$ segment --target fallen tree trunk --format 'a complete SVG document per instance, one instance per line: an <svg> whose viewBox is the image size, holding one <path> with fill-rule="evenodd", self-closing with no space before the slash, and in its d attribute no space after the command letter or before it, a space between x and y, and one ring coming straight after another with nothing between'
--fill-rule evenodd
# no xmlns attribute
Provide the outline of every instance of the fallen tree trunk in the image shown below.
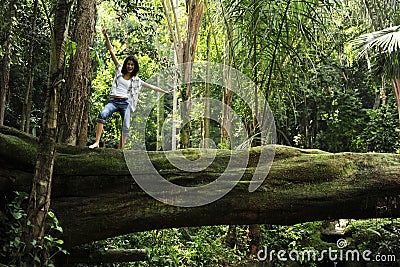
<svg viewBox="0 0 400 267"><path fill-rule="evenodd" d="M304 150L277 145L274 162L268 176L260 187L254 193L249 193L248 186L258 157L263 148L253 148L250 152L250 159L243 177L233 190L219 200L203 206L191 208L176 207L159 202L148 195L136 184L126 165L123 153L113 149L100 149L93 151L86 148L66 146L58 146L53 177L52 206L64 229L63 238L67 247L128 233L174 227L229 224L291 224L308 221L345 218L364 218L399 217L400 173L400 155L371 153L360 154L354 153L342 153L334 154L316 150ZM37 147L36 139L8 127L0 127L0 191L6 193L15 190L28 192L33 173ZM232 151L219 150L214 163L204 172L183 172L171 166L161 151L149 153L152 162L165 178L179 185L194 186L207 184L217 178ZM188 157L196 157L198 150L186 150Z"/></svg>

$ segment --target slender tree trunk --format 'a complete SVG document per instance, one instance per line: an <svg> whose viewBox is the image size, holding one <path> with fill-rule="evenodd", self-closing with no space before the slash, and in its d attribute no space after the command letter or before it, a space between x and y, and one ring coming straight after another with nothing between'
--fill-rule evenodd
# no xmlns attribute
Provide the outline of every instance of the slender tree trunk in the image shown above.
<svg viewBox="0 0 400 267"><path fill-rule="evenodd" d="M229 33L227 42L225 46L225 51L226 57L224 61L223 80L224 85L222 99L223 106L222 107L221 133L221 142L226 148L231 149L231 144L230 136L232 125L232 117L233 115L230 108L232 103L232 91L230 90L231 86L231 77L230 68L232 57L231 45L233 38Z"/></svg>
<svg viewBox="0 0 400 267"><path fill-rule="evenodd" d="M11 62L11 56L12 20L15 15L15 0L11 0L9 3L8 11L6 12L7 16L6 21L7 25L5 25L5 36L6 38L3 47L4 51L1 51L3 55L0 62L1 66L0 86L0 126L4 124L5 111L7 103L7 96L9 89L10 68Z"/></svg>
<svg viewBox="0 0 400 267"><path fill-rule="evenodd" d="M249 225L249 232L250 248L250 252L249 250L250 256L255 256L259 250L259 246L261 241L261 229L259 224L253 224Z"/></svg>
<svg viewBox="0 0 400 267"><path fill-rule="evenodd" d="M254 113L252 114L253 122L253 133L248 133L254 136L251 146L259 146L260 144L258 137L260 133L260 126L258 120L257 121L259 109L258 91L259 79L258 75L259 75L258 69L262 70L262 57L260 56L260 61L258 61L258 50L260 50L260 54L261 56L262 50L257 48L259 48L258 40L257 36L258 32L257 28L258 24L260 10L259 9L259 5L257 4L257 0L253 0L253 8L252 28L254 29L253 42L253 64L252 68L254 69L253 77L253 81L255 85L254 88ZM259 65L259 67L255 66Z"/></svg>
<svg viewBox="0 0 400 267"><path fill-rule="evenodd" d="M210 94L210 85L209 81L211 73L210 72L210 68L208 64L207 68L206 79L204 97L204 111L202 127L203 128L202 135L202 147L205 148L210 148L210 113L211 115L210 108L210 100L209 102ZM210 49L211 35L211 31L210 29L207 35L207 62L210 62Z"/></svg>
<svg viewBox="0 0 400 267"><path fill-rule="evenodd" d="M62 102L60 116L60 142L71 145L76 145L85 146L87 137L88 103L92 64L91 53L91 49L93 45L95 33L95 21L97 9L95 0L78 0L77 17L74 33L74 39L76 43L76 52L72 57L68 73L66 86L67 90Z"/></svg>
<svg viewBox="0 0 400 267"><path fill-rule="evenodd" d="M394 92L397 104L398 111L399 117L399 122L400 120L400 79L392 79L392 85Z"/></svg>
<svg viewBox="0 0 400 267"><path fill-rule="evenodd" d="M169 31L171 35L173 42L174 52L173 60L175 65L182 64L182 41L181 37L178 23L179 15L177 11L178 3L175 6L172 0L170 2L170 7L168 4L168 0L163 0L162 3ZM174 80L173 106L172 117L171 150L176 150L178 145L177 137L178 137L177 131L179 122L178 105L178 97L176 91L178 78L176 73L175 75ZM175 24L172 21L174 17ZM171 12L174 16L172 19ZM176 29L174 31L174 24Z"/></svg>
<svg viewBox="0 0 400 267"><path fill-rule="evenodd" d="M70 12L72 1L68 0L58 0L56 4L54 14L55 14L51 46L50 56L49 75L43 119L43 127L39 142L38 152L33 182L28 205L27 214L27 219L30 224L25 225L24 234L26 246L24 255L30 255L37 256L41 261L40 265L47 265L48 256L43 248L40 248L44 241L45 228L47 215L50 204L52 180L54 162L57 131L57 118L59 99L61 87L64 81L63 78L65 51L65 44L68 34ZM37 240L37 246L32 245L33 240Z"/></svg>
<svg viewBox="0 0 400 267"><path fill-rule="evenodd" d="M226 87L224 87L223 92L223 105L222 114L221 135L221 143L223 143L227 149L231 149L231 142L230 137L232 125L232 117L233 115L230 108L232 100L232 91L229 90L229 84L225 84ZM223 75L228 77L224 77L227 81L228 82L229 82L229 76L230 74L228 69L228 72Z"/></svg>
<svg viewBox="0 0 400 267"><path fill-rule="evenodd" d="M381 104L382 106L386 105L387 100L386 89L386 83L384 79L384 77L382 77L381 83L381 87L380 94ZM399 115L400 117L400 114Z"/></svg>
<svg viewBox="0 0 400 267"><path fill-rule="evenodd" d="M203 15L204 4L202 0L186 0L186 12L188 17L186 24L186 38L184 41L181 36L181 29L179 26L179 18L176 9L177 5L171 0L169 8L167 1L162 1L163 6L168 25L169 30L173 40L178 64L187 63L193 63L198 39L198 35ZM183 79L185 86L182 86L182 100L184 103L181 108L182 122L184 126L181 130L180 135L180 141L182 148L188 148L190 145L190 122L191 100L191 64L185 64L183 71L184 75ZM175 23L172 22L172 17L171 13L173 14Z"/></svg>
<svg viewBox="0 0 400 267"><path fill-rule="evenodd" d="M225 242L228 247L233 249L237 244L237 240L236 227L237 229L236 225L229 225L228 227L228 231L225 238Z"/></svg>
<svg viewBox="0 0 400 267"><path fill-rule="evenodd" d="M36 31L36 24L38 5L38 0L35 0L34 3L32 20L31 23L32 27L31 32L33 33L29 35L29 54L27 63L28 67L28 82L25 88L24 93L24 97L21 126L21 130L30 133L30 121L32 105L32 96L34 76L33 54L35 46L34 38L33 35Z"/></svg>
<svg viewBox="0 0 400 267"><path fill-rule="evenodd" d="M163 141L162 137L163 133L162 132L164 121L164 96L159 93L159 98L157 104L157 143L156 150L158 151L162 150Z"/></svg>
<svg viewBox="0 0 400 267"><path fill-rule="evenodd" d="M176 150L178 145L178 141L177 139L179 135L177 133L177 128L179 124L178 106L178 102L177 89L176 91L177 85L177 79L179 79L175 76L174 77L174 82L173 80L174 85L173 88L174 88L172 104L172 115L171 144L171 150ZM177 75L176 73L174 74Z"/></svg>
<svg viewBox="0 0 400 267"><path fill-rule="evenodd" d="M202 0L187 0L186 3L186 8L188 17L187 24L187 32L186 39L183 43L183 63L189 63L194 62L194 58L197 45L199 28L200 28L202 16L203 16L203 4ZM191 121L190 117L191 109L191 100L192 96L191 89L192 88L191 81L191 64L186 64L184 71L184 84L185 82L184 92L182 92L182 96L183 100L187 104L182 105L182 114L183 116L182 121L187 124L181 130L181 142L183 148L189 148L190 146Z"/></svg>

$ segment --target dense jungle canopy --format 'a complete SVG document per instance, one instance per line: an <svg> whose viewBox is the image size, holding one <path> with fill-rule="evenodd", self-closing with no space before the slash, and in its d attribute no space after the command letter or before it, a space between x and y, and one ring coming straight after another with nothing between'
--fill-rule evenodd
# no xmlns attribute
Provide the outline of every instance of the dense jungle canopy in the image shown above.
<svg viewBox="0 0 400 267"><path fill-rule="evenodd" d="M193 60L216 62L232 66L250 78L265 95L275 118L278 144L304 148L317 148L332 152L348 151L361 152L394 152L399 148L398 133L399 126L396 110L396 98L391 85L391 73L399 72L396 57L392 55L393 60L375 56L378 46L359 57L356 45L350 42L361 35L382 30L399 24L398 3L391 1L198 1L204 5ZM89 96L85 105L77 106L82 113L89 111L88 119L80 113L70 121L60 115L58 125L61 133L65 132L65 125L84 121L87 125L87 138L80 144L85 145L94 141L95 118L107 99L114 72L114 68L100 30L102 24L106 25L116 53L121 62L128 54L136 54L141 64L140 77L145 80L175 64L177 60L174 42L179 33L181 40L186 41L188 34L187 9L183 1L172 1L176 9L174 14L169 1L98 1L97 6L94 42L83 49L90 50L91 59L79 67L87 70L88 87L83 80L71 86L69 69L74 67L75 61L83 61L82 55L74 60L74 55L82 50L80 36L90 39L91 35L78 31L80 4L72 1L64 1L70 5L70 19L65 49L65 69L62 75L67 82L62 87L61 102L69 100L68 105ZM39 135L41 128L49 63L53 8L55 3L48 1L29 1L15 2L7 0L1 8L2 15L1 42L3 80L1 106L4 111L4 124ZM252 112L234 95L229 97L219 86L211 86L206 92L214 99L233 98L228 103L243 121L250 136L257 132ZM106 147L117 147L120 128L119 116L115 116L106 124L102 141ZM202 107L193 106L195 115L191 123L190 146L197 148L202 138L203 128L201 119ZM147 144L149 149L157 150L157 121L155 113L153 119L148 121ZM218 147L229 148L217 122L210 121L210 137ZM173 112L173 96L165 96L163 111L165 117ZM193 85L190 93L194 97L203 97L206 89L201 85ZM398 38L393 38L393 47L385 43L381 46L390 52L391 47L397 51ZM78 137L60 138L62 142L77 144ZM185 99L185 94L178 94L177 99ZM392 70L381 62L388 62ZM67 112L65 108L60 108L60 112ZM174 24L175 12L178 20ZM6 79L7 70L11 76ZM141 120L140 115L135 120Z"/></svg>

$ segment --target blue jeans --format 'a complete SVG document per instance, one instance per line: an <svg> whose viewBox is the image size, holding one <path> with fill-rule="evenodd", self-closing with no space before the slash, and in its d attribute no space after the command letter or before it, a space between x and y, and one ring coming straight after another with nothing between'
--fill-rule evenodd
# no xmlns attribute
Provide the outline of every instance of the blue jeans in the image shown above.
<svg viewBox="0 0 400 267"><path fill-rule="evenodd" d="M130 122L130 109L128 101L128 98L110 98L108 102L104 108L103 108L95 122L103 123L104 124L109 117L115 112L119 112L121 116L122 122L122 135L125 136L129 136Z"/></svg>

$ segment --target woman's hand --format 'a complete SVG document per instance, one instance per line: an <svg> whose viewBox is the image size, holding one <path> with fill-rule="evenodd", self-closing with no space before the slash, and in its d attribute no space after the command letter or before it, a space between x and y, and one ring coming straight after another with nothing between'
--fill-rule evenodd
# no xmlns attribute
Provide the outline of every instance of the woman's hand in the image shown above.
<svg viewBox="0 0 400 267"><path fill-rule="evenodd" d="M102 32L104 36L107 36L107 29L103 24L102 26Z"/></svg>

